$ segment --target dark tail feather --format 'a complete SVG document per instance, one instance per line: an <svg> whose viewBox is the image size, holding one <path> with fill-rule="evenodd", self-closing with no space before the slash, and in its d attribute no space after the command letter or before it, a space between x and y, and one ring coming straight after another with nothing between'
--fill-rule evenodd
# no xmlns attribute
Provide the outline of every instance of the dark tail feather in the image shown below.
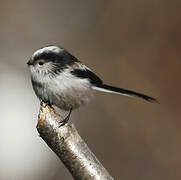
<svg viewBox="0 0 181 180"><path fill-rule="evenodd" d="M135 97L141 98L147 101L154 103L159 103L156 99L143 94L128 90L120 88L107 85L103 84L97 84L92 88L99 91L114 93L124 95L124 96Z"/></svg>

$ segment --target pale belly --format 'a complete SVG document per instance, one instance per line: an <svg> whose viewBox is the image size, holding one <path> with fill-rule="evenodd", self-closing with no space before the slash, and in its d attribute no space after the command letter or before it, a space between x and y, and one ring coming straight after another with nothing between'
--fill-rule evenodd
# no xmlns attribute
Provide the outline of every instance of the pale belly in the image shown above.
<svg viewBox="0 0 181 180"><path fill-rule="evenodd" d="M93 92L91 86L91 85L88 80L84 79L80 80L81 79L64 79L64 81L61 81L56 79L47 83L36 85L32 82L35 92L39 99L51 104L52 105L54 105L63 110L67 110L79 108L80 106L88 104L91 99L93 96Z"/></svg>
<svg viewBox="0 0 181 180"><path fill-rule="evenodd" d="M80 107L80 106L88 104L91 99L93 95L92 91L89 89L85 90L75 89L70 89L65 92L59 92L56 96L52 97L55 99L53 101L55 105L61 109L66 110L75 109Z"/></svg>

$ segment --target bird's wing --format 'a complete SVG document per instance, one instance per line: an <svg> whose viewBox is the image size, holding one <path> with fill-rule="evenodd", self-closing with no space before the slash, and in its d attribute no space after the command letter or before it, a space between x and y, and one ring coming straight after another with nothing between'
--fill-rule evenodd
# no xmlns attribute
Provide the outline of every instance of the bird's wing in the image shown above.
<svg viewBox="0 0 181 180"><path fill-rule="evenodd" d="M77 77L81 78L85 78L89 80L93 85L100 84L102 84L103 83L101 79L94 73L88 68L84 65L79 67L78 67L72 70L71 73Z"/></svg>
<svg viewBox="0 0 181 180"><path fill-rule="evenodd" d="M71 73L76 76L76 77L89 79L89 80L93 86L93 89L96 90L106 92L114 93L126 96L132 97L136 97L141 98L147 101L152 102L159 102L156 99L149 96L145 95L141 93L138 93L133 91L120 88L107 85L103 84L102 80L88 68L87 67L83 65L84 66L79 66L72 70Z"/></svg>

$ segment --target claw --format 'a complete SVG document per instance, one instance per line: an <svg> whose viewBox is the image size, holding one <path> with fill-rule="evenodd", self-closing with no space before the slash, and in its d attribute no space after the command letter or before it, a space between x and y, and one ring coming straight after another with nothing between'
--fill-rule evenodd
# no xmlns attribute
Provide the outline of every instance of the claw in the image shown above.
<svg viewBox="0 0 181 180"><path fill-rule="evenodd" d="M72 110L71 108L68 114L65 118L64 120L63 118L63 120L59 122L59 127L63 126L69 122L67 121L69 121Z"/></svg>

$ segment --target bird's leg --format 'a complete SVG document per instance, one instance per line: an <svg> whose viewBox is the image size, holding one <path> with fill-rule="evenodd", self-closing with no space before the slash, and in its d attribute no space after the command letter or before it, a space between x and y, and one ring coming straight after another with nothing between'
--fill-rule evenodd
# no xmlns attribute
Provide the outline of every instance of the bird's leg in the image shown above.
<svg viewBox="0 0 181 180"><path fill-rule="evenodd" d="M63 126L64 125L67 123L68 123L70 116L72 112L72 108L71 108L68 114L63 120L59 122L59 127Z"/></svg>

